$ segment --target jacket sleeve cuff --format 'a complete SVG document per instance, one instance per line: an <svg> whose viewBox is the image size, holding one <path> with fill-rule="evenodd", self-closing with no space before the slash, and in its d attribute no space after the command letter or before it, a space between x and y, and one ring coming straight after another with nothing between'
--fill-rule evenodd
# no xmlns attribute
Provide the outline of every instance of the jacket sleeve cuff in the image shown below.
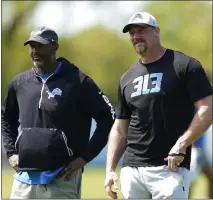
<svg viewBox="0 0 213 200"><path fill-rule="evenodd" d="M79 156L82 158L83 158L83 161L84 159L86 163L90 162L93 158L94 157L89 154L91 153L86 152L85 154L85 152Z"/></svg>

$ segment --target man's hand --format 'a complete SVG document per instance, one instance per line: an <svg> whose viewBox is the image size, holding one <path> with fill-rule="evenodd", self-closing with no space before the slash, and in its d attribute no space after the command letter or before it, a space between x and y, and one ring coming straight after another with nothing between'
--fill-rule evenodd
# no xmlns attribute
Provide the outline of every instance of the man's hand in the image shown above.
<svg viewBox="0 0 213 200"><path fill-rule="evenodd" d="M169 156L164 159L166 161L168 161L168 168L173 171L176 171L179 166L183 161L185 156L186 151L185 147L184 149L183 147L179 141L178 140L174 146L173 146L168 155Z"/></svg>
<svg viewBox="0 0 213 200"><path fill-rule="evenodd" d="M79 157L80 158L77 158L69 163L57 176L59 178L63 176L64 174L68 174L66 175L69 176L71 172L72 173L74 171L75 171L83 167L86 163L86 161Z"/></svg>
<svg viewBox="0 0 213 200"><path fill-rule="evenodd" d="M9 163L17 172L18 168L18 155L16 154L14 154L8 158Z"/></svg>
<svg viewBox="0 0 213 200"><path fill-rule="evenodd" d="M117 197L117 193L113 191L112 190L112 185L114 185L114 187L117 191L118 187L118 179L117 175L113 170L112 172L108 172L106 173L106 177L104 185L106 191L108 195L114 199L115 199L119 198Z"/></svg>

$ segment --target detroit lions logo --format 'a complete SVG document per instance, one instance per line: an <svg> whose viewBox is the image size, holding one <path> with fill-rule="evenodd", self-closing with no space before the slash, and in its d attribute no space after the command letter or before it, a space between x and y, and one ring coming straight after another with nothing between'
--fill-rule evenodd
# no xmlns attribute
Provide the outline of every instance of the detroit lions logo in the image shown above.
<svg viewBox="0 0 213 200"><path fill-rule="evenodd" d="M61 96L62 94L62 93L61 89L57 88L55 88L55 90L54 88L52 92L46 91L48 94L48 99L56 97L54 96L56 95Z"/></svg>
<svg viewBox="0 0 213 200"><path fill-rule="evenodd" d="M136 22L140 23L143 18L143 16L139 13L137 14L130 19L131 24L132 22L136 23Z"/></svg>

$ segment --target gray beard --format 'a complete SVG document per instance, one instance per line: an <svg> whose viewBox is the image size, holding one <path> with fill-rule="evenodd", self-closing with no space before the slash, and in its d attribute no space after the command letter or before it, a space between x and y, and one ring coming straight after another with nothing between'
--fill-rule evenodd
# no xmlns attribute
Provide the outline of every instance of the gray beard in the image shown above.
<svg viewBox="0 0 213 200"><path fill-rule="evenodd" d="M147 45L146 44L142 45L138 44L135 46L136 53L140 55L141 55L147 51Z"/></svg>
<svg viewBox="0 0 213 200"><path fill-rule="evenodd" d="M38 68L38 67L43 66L43 62L41 61L33 61L33 65Z"/></svg>

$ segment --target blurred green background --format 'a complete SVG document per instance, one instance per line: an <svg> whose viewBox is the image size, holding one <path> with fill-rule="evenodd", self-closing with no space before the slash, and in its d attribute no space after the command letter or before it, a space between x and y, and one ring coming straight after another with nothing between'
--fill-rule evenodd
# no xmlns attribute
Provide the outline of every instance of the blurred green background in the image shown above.
<svg viewBox="0 0 213 200"><path fill-rule="evenodd" d="M28 38L31 31L39 25L45 25L55 29L59 36L59 50L57 56L64 57L76 65L85 73L92 77L97 84L115 105L117 101L117 88L119 80L122 75L138 58L130 42L127 34L122 34L122 28L127 23L128 19L134 12L141 11L150 12L157 19L161 32L161 42L165 47L177 50L196 58L201 62L212 84L212 2L208 1L201 2L197 1L148 1L128 2L106 1L91 1L78 3L74 1L47 2L43 1L2 1L2 69L1 100L3 101L9 84L11 80L16 74L32 67L28 51L28 47L24 47L23 44ZM104 162L100 165L86 168L83 177L82 198L108 198L103 188L105 172L105 164ZM10 193L13 173L6 163L2 169L2 198L8 198ZM206 198L206 179L201 175L193 191L192 198ZM2 150L3 164L7 162L3 151ZM88 19L91 19L89 24Z"/></svg>
<svg viewBox="0 0 213 200"><path fill-rule="evenodd" d="M122 34L122 28L134 12L125 15L122 13L123 19L119 16L120 9L115 6L117 2L96 2L90 1L92 13L98 12L99 7L103 10L102 17L110 17L108 22L98 21L77 31L72 28L72 23L77 23L75 17L72 18L72 12L64 12L64 18L59 23L67 22L62 29L54 26L56 31L59 32L59 41L60 47L57 55L66 58L77 65L81 70L91 76L103 91L105 92L112 102L116 103L117 99L117 87L120 76L135 62L138 57L135 52L130 42L127 34ZM142 2L136 5L135 11L145 11L149 12L156 17L159 26L161 30L161 38L162 44L166 47L181 51L193 57L196 57L202 64L211 79L212 69L212 2L186 1L181 2L177 1L169 1L149 2ZM2 90L2 98L4 98L8 85L12 78L18 73L28 69L32 66L28 53L28 47L24 47L23 43L28 39L30 31L36 27L35 23L44 25L42 21L38 23L38 16L35 20L35 13L41 12L43 2L39 1L3 1L2 4ZM62 2L64 7L68 6L76 8L74 2ZM112 26L114 18L120 18L119 25ZM113 9L117 11L112 17L111 14ZM70 25L72 30L64 32ZM52 4L58 4L58 2L52 2ZM86 14L83 18L89 18ZM48 9L44 12L51 12Z"/></svg>

